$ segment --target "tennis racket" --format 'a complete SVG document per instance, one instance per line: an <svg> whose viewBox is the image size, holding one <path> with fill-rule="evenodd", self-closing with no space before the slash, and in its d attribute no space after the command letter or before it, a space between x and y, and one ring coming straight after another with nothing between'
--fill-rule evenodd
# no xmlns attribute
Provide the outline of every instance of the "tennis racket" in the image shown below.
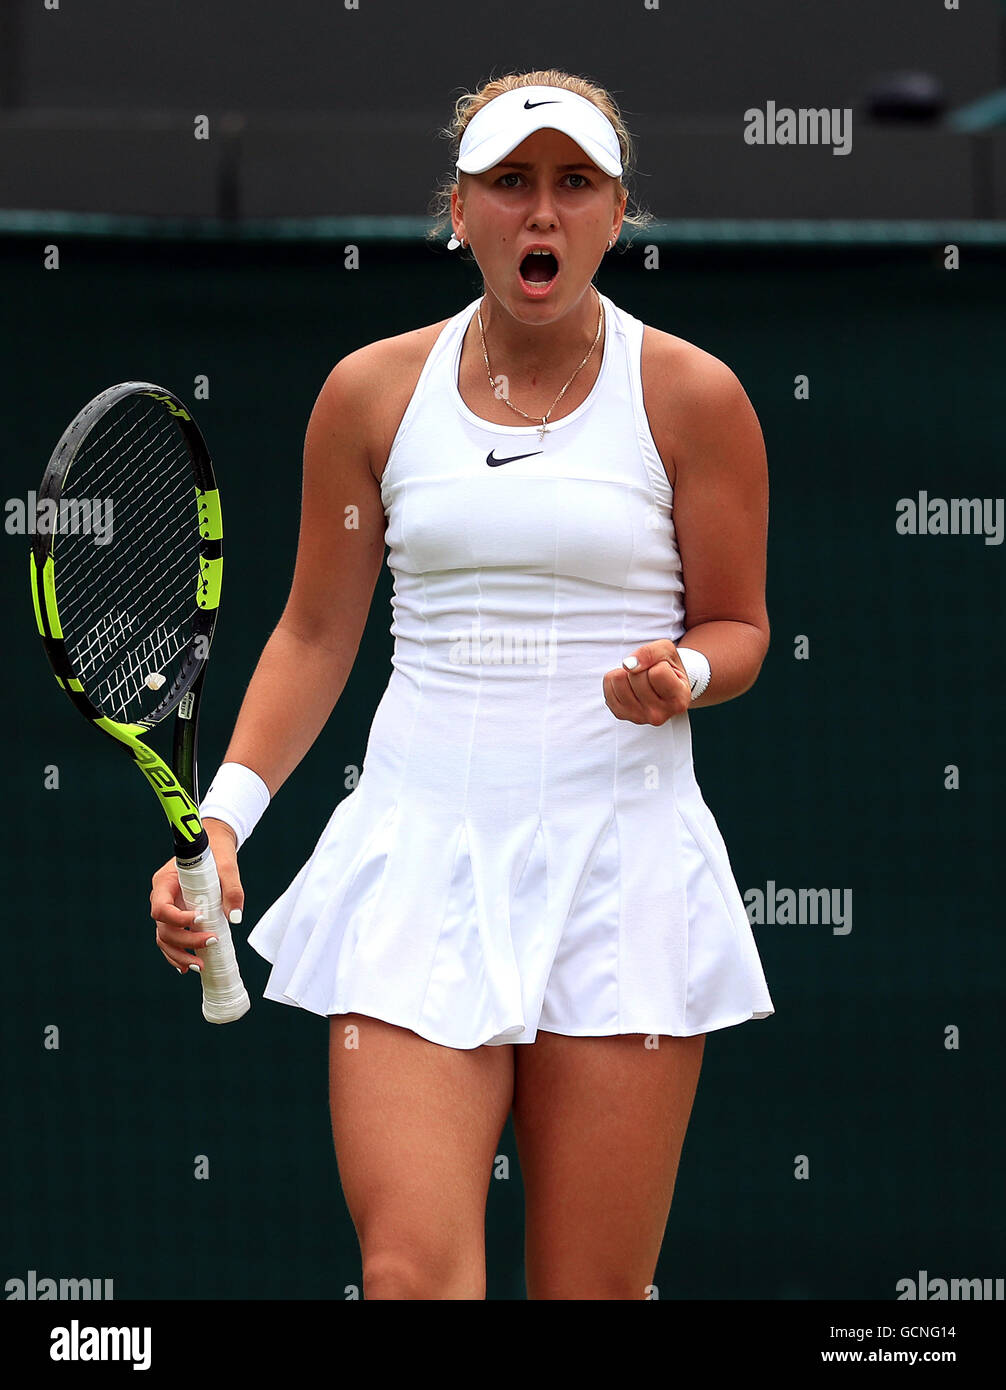
<svg viewBox="0 0 1006 1390"><path fill-rule="evenodd" d="M56 679L77 709L133 759L157 795L172 828L179 881L186 906L201 910L218 943L200 950L204 1018L215 1024L238 1019L249 1009L249 999L239 972L212 851L198 812L197 745L199 705L219 603L222 565L222 528L219 496L207 447L190 413L172 392L149 382L129 381L107 388L86 405L65 430L47 466L38 492L30 564L31 592L37 626ZM146 734L174 713L172 767L145 743Z"/></svg>

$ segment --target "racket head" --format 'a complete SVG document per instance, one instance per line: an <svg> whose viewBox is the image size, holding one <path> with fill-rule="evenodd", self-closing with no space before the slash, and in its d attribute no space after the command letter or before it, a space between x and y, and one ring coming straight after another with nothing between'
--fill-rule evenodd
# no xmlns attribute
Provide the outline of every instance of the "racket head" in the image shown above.
<svg viewBox="0 0 1006 1390"><path fill-rule="evenodd" d="M200 430L182 401L169 390L150 382L128 381L110 387L91 400L68 425L51 456L38 491L30 563L31 591L37 626L56 679L81 713L128 751L156 793L172 827L183 899L213 915L218 944L203 950L203 1016L217 1024L240 1018L250 1007L220 903L220 887L209 842L198 813L195 757L199 700L217 616L222 574L222 520L211 458ZM142 742L144 734L175 711L174 770ZM100 506L101 530L94 531L95 503ZM93 525L79 525L82 513Z"/></svg>
<svg viewBox="0 0 1006 1390"><path fill-rule="evenodd" d="M172 391L150 382L128 381L107 388L79 411L62 435L45 470L36 499L37 522L31 549L31 583L37 625L55 677L84 716L139 733L160 723L190 695L183 717L191 717L215 628L222 572L222 528L218 495L209 450L190 412ZM104 527L99 532L92 523L99 514Z"/></svg>

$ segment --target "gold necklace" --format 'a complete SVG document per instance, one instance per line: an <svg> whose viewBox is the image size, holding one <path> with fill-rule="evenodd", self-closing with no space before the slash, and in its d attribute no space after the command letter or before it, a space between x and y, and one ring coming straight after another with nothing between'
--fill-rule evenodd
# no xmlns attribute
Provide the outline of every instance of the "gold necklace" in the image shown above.
<svg viewBox="0 0 1006 1390"><path fill-rule="evenodd" d="M592 286L598 301L598 325L594 340L586 355L561 390L546 413L541 419L539 426L539 442L543 442L549 417L577 375L586 364L595 349L600 338L604 322L603 304L596 287ZM499 397L498 384L491 371L485 337L480 304L477 315L482 344L483 354L490 385L495 395L514 411L529 420L537 420L513 404L508 397Z"/></svg>

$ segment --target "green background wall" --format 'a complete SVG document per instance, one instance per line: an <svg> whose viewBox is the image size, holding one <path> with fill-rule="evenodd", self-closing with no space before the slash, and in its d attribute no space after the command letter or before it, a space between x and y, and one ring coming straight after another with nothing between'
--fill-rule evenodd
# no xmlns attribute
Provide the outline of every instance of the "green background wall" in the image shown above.
<svg viewBox="0 0 1006 1390"><path fill-rule="evenodd" d="M917 495L994 498L1002 493L1005 276L1001 253L966 251L962 270L946 271L938 248L692 251L664 244L660 270L644 270L641 245L605 262L599 287L642 320L697 343L732 366L753 400L767 440L771 486L768 604L774 639L758 683L744 698L693 714L696 768L741 886L852 890L852 931L838 936L826 924L755 927L777 1015L711 1034L657 1279L662 1298L894 1298L899 1278L1002 1276L1002 682L1003 549L974 536L899 536L896 500ZM341 1197L327 1116L327 1022L260 998L269 966L238 939L253 1011L236 1027L213 1028L201 1021L198 984L171 971L154 946L148 880L171 846L142 779L75 715L53 681L34 630L27 586L28 538L3 534L4 916L0 1050L4 1183L0 1273L113 1278L116 1298L338 1298L362 1280L356 1239ZM43 236L0 240L5 496L34 489L65 422L101 387L128 378L154 379L192 401L195 376L210 376L211 399L193 405L214 454L224 504L226 577L200 736L204 787L219 762L255 660L285 601L296 549L302 435L316 394L335 360L364 342L446 317L481 292L475 269L417 242L362 246L359 270L344 270L342 245L95 241L64 236L59 272L42 270ZM323 735L269 809L270 858L260 829L241 856L249 927L300 868L365 748L371 718L390 674L390 574L384 568L353 676ZM522 1195L510 1123L498 1147L511 1157L511 1180L491 1182L487 1219L488 1297L522 1299ZM88 853L97 803L102 832L120 836L121 860ZM193 1179L195 1155L208 1155L210 1180ZM793 399L796 375L810 377L810 400ZM60 789L44 790L43 768L58 765ZM43 1028L58 1025L60 1049L43 1048ZM960 790L944 789L946 766L960 768ZM794 1179L799 1154L809 1157L809 1180ZM947 1026L960 1028L959 1049L944 1046ZM809 639L809 660L793 657L798 636Z"/></svg>

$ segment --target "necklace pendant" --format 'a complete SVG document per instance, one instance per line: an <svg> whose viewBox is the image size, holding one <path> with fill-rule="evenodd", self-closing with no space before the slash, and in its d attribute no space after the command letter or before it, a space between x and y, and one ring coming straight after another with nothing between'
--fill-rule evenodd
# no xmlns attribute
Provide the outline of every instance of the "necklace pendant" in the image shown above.
<svg viewBox="0 0 1006 1390"><path fill-rule="evenodd" d="M543 443L546 430L546 422L544 419L538 428L538 442Z"/></svg>

